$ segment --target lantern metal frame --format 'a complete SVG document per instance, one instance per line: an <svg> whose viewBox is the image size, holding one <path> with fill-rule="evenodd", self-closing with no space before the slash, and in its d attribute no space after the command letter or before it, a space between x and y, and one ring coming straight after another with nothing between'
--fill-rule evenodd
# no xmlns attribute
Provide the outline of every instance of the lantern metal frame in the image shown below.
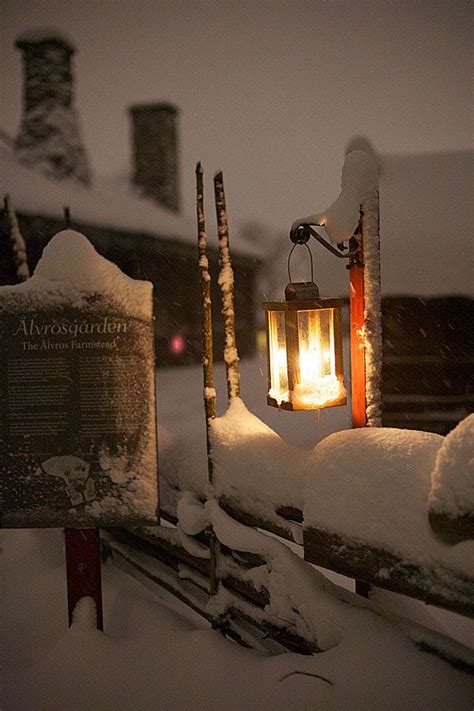
<svg viewBox="0 0 474 711"><path fill-rule="evenodd" d="M345 405L347 401L345 391L340 395L319 405L312 403L305 403L294 395L296 387L301 384L300 363L300 347L298 313L303 312L331 311L328 315L328 323L334 346L334 374L342 386L343 376L342 328L341 327L343 299L325 298L320 298L317 286L310 281L300 283L291 283L286 287L286 301L278 301L264 302L262 306L266 313L267 353L267 373L268 385L267 404L271 406L286 410L313 410L328 407ZM276 386L272 372L272 357L276 355L271 351L276 349L272 342L272 333L274 329L271 314L282 313L284 321L285 349L286 355L284 369L286 376L288 398L279 401L274 397L270 393ZM307 295L313 291L313 298L297 298L301 294Z"/></svg>
<svg viewBox="0 0 474 711"><path fill-rule="evenodd" d="M339 258L349 259L348 268L353 265L361 266L359 243L356 235L351 239L347 248L343 243L337 245L337 249L329 243L309 224L303 224L290 231L290 240L294 243L288 258L288 267L289 283L285 290L285 301L268 301L261 304L266 313L268 405L285 410L312 410L345 405L348 399L343 384L342 314L343 298L320 298L318 286L313 281L313 264L312 255L307 243L312 236L331 253ZM319 404L309 401L303 402L295 393L295 389L301 382L298 312L331 310L329 317L330 329L334 349L332 357L334 375L341 384L340 394ZM271 322L272 314L284 313L285 358L284 365L278 365L281 371L286 372L287 398L279 400L269 393L275 390L274 374L272 370L277 367L271 360L276 354L276 348L272 334L276 326ZM295 283L291 280L290 261L296 245L304 245L308 249L311 266L311 281ZM278 388L281 390L281 379Z"/></svg>

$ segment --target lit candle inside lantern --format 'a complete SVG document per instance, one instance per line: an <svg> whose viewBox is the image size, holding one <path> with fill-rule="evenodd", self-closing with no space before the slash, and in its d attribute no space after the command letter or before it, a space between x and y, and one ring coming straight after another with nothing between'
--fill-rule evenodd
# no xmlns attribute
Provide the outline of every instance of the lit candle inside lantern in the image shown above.
<svg viewBox="0 0 474 711"><path fill-rule="evenodd" d="M295 384L293 400L294 404L301 404L307 406L322 407L335 400L345 397L345 390L341 380L337 377L335 363L334 332L332 315L328 309L316 311L306 311L298 312L299 350L299 382Z"/></svg>
<svg viewBox="0 0 474 711"><path fill-rule="evenodd" d="M293 410L314 409L342 404L346 402L346 392L343 384L341 335L340 328L340 301L316 299L312 301L299 300L269 303L265 305L267 313L268 355L268 369L269 381L268 402L272 405Z"/></svg>

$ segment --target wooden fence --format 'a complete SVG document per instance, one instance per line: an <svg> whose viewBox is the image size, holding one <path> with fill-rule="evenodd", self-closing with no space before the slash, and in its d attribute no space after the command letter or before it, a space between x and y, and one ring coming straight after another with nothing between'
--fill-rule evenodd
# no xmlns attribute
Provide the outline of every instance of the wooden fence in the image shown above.
<svg viewBox="0 0 474 711"><path fill-rule="evenodd" d="M283 619L278 622L268 611L270 600L267 563L261 556L231 549L221 544L218 567L218 598L225 594L225 605L212 605L210 558L210 531L205 531L194 537L200 553L194 556L189 545L183 546L176 509L164 502L162 525L144 529L113 529L103 534L104 552L128 572L154 582L169 591L228 635L246 646L268 649L273 643L303 654L320 652L317 639L311 634L302 634L303 625ZM420 566L419 562L404 555L398 557L376 546L363 545L344 536L334 536L323 530L309 529L304 532L304 557L306 561L358 579L372 585L413 597L469 617L474 617L474 582L443 566L433 565L431 569ZM263 519L223 499L218 504L235 520L258 531L258 535L267 538L269 533L299 548L287 524L302 527L302 512L279 509L280 524ZM464 650L445 646L445 640L434 633L429 634L424 630L418 632L420 647L430 650L460 667L472 669L473 658L466 657Z"/></svg>
<svg viewBox="0 0 474 711"><path fill-rule="evenodd" d="M184 535L180 527L176 501L189 493L170 487L169 482L161 501L162 525L152 528L108 531L104 541L105 551L130 572L141 575L168 590L227 634L243 644L257 648L278 645L304 654L321 651L317 637L305 626L302 612L295 601L290 615L279 618L272 609L271 582L272 554L263 556L241 547L237 550L227 545L216 530L210 527L193 537ZM363 543L341 533L337 535L316 527L303 529L303 511L281 505L268 506L268 516L242 491L242 495L232 499L222 496L215 503L231 520L253 531L252 536L261 540L263 550L278 537L286 546L290 543L303 552L306 565L314 564L355 578L368 586L373 585L443 607L474 618L474 581L435 561L431 567L423 566L406 550L397 555L374 544ZM420 647L434 652L462 668L474 668L474 658L461 646L446 644L446 638L410 623L410 633ZM205 238L202 202L198 210L200 243L200 265L206 281L203 253ZM232 325L226 322L226 335L233 344ZM204 362L208 367L212 351L204 352ZM206 400L206 411L208 426L212 417ZM202 181L198 190L198 207L202 194ZM211 485L213 481L213 463L210 455ZM219 225L219 238L227 240ZM203 284L204 305L206 291ZM226 269L229 260L226 253Z"/></svg>
<svg viewBox="0 0 474 711"><path fill-rule="evenodd" d="M137 529L110 529L102 533L104 555L109 556L126 570L166 589L229 636L248 646L265 649L276 646L307 654L322 651L316 635L305 628L302 612L295 603L290 619L281 619L271 609L271 554L263 556L241 548L237 550L227 545L210 526L192 537L180 530L176 501L188 492L170 489L171 496L161 496L161 525ZM238 500L221 497L217 504L232 520L252 530L264 548L278 536L284 546L289 543L303 551L306 565L315 564L353 577L367 584L404 594L474 618L474 580L435 562L431 568L423 567L406 552L398 556L376 545L363 544L343 534L337 535L318 528L303 529L303 514L301 510L275 505L268 518L251 505L242 507ZM440 635L410 623L408 633L422 648L433 652L462 668L474 668L473 658L465 648ZM424 327L418 322L419 334ZM214 555L217 541L218 556Z"/></svg>

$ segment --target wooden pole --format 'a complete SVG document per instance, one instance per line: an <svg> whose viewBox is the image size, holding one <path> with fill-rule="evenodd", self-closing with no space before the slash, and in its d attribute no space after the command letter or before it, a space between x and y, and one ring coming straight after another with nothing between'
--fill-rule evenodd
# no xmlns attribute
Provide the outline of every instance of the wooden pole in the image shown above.
<svg viewBox="0 0 474 711"><path fill-rule="evenodd" d="M202 325L202 354L204 398L207 431L209 432L210 421L216 417L216 394L214 386L213 363L213 344L211 286L211 278L209 272L209 263L207 255L207 236L205 225L203 191L203 169L199 161L196 168L197 212L198 240L198 250L200 274L201 302L203 318ZM209 482L213 483L212 459L208 456ZM208 445L208 454L210 449Z"/></svg>
<svg viewBox="0 0 474 711"><path fill-rule="evenodd" d="M363 235L360 233L358 253L351 263L349 269L350 295L350 334L351 356L351 382L352 416L352 428L358 428L367 426L366 407L365 344L364 339L364 278L363 255ZM363 597L368 598L370 590L370 585L360 580L355 579L355 592Z"/></svg>
<svg viewBox="0 0 474 711"><path fill-rule="evenodd" d="M88 529L79 529L65 528L65 534L67 590L69 626L72 624L74 610L80 599L87 596L92 598L95 603L97 618L97 628L103 631L103 615L101 581L101 568L100 537L98 528Z"/></svg>
<svg viewBox="0 0 474 711"><path fill-rule="evenodd" d="M200 276L202 318L202 355L205 415L206 419L206 432L208 479L210 484L214 484L213 461L211 456L210 429L211 421L216 417L216 393L214 385L213 364L213 345L211 287L211 278L209 272L209 263L207 255L207 235L205 227L203 186L203 169L199 161L196 167L196 198L198 241L198 248ZM212 531L210 545L210 595L217 594L218 587L217 564L219 552L219 543L214 531Z"/></svg>
<svg viewBox="0 0 474 711"><path fill-rule="evenodd" d="M214 177L215 200L218 232L220 271L218 280L222 295L222 312L224 316L225 339L224 358L226 368L228 396L229 401L240 396L240 377L238 369L239 358L237 349L235 333L234 288L234 274L232 266L229 244L229 235L223 179L223 175L220 170Z"/></svg>
<svg viewBox="0 0 474 711"><path fill-rule="evenodd" d="M367 423L366 414L366 388L365 365L364 320L364 278L363 255L363 237L360 233L358 254L351 262L349 269L350 303L350 335L351 357L351 385L352 407L352 428L365 427Z"/></svg>
<svg viewBox="0 0 474 711"><path fill-rule="evenodd" d="M361 218L362 234L364 242L364 323L365 357L366 418L368 427L378 427L382 425L382 354L383 350L382 339L381 279L380 261L379 198L378 190L374 189L371 195L361 206Z"/></svg>
<svg viewBox="0 0 474 711"><path fill-rule="evenodd" d="M368 205L361 205L361 217L358 229L359 239L358 255L352 261L349 269L350 291L351 380L352 408L352 428L376 426L381 423L381 332L380 269L379 206L377 191ZM363 581L355 580L355 590L359 595L368 598L371 586ZM370 241L364 246L364 238Z"/></svg>

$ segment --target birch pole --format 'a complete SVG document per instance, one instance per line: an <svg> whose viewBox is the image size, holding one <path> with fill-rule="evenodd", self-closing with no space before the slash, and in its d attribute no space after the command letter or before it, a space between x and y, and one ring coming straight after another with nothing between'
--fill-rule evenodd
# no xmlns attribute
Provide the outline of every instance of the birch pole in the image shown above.
<svg viewBox="0 0 474 711"><path fill-rule="evenodd" d="M20 231L15 212L9 194L4 196L4 207L8 222L9 228L9 234L15 261L17 278L18 282L24 282L29 278L30 274L27 260L26 245L23 237Z"/></svg>
<svg viewBox="0 0 474 711"><path fill-rule="evenodd" d="M207 255L207 235L205 227L203 192L203 171L200 161L196 167L197 215L198 245L202 315L202 357L205 413L206 419L208 464L209 482L213 484L213 464L210 455L210 424L216 415L216 393L214 385L213 364L213 343L211 297L211 278L209 272L209 263Z"/></svg>
<svg viewBox="0 0 474 711"><path fill-rule="evenodd" d="M219 256L220 270L218 280L222 296L222 312L224 316L225 343L224 348L224 359L226 368L228 396L229 402L240 395L240 377L238 369L239 358L236 344L235 331L234 288L234 274L230 255L228 222L223 181L223 175L220 170L214 177L214 186L219 248Z"/></svg>
<svg viewBox="0 0 474 711"><path fill-rule="evenodd" d="M211 456L210 437L210 429L212 420L216 417L216 391L214 385L213 362L213 342L211 300L211 278L209 272L209 263L207 255L207 235L205 227L203 185L203 171L200 161L196 166L196 199L200 280L202 315L202 343L203 391L206 422L206 434L208 477L211 488L214 482L213 462ZM210 595L216 595L218 588L217 564L219 552L219 541L212 530L210 544Z"/></svg>

